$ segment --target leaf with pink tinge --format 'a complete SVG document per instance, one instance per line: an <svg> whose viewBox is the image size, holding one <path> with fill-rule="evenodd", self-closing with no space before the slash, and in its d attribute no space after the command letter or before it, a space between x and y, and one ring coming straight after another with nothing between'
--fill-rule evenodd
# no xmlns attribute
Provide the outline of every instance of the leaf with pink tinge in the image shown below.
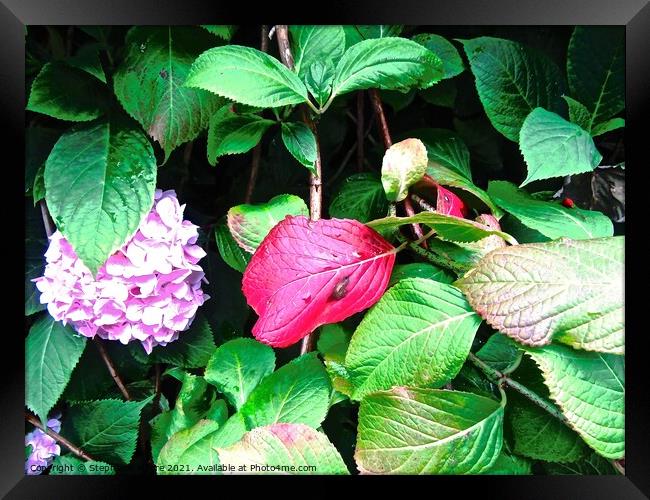
<svg viewBox="0 0 650 500"><path fill-rule="evenodd" d="M439 185L437 187L437 212L442 214L455 216L462 218L466 215L467 209L463 201L455 194Z"/></svg>
<svg viewBox="0 0 650 500"><path fill-rule="evenodd" d="M285 347L295 343L321 325L338 322L369 307L379 300L386 288L394 265L396 249L376 232L357 221L346 219L323 219L313 222L303 216L288 216L270 231L253 256L243 276L243 291L249 304L260 317L253 328L255 338L274 347Z"/></svg>

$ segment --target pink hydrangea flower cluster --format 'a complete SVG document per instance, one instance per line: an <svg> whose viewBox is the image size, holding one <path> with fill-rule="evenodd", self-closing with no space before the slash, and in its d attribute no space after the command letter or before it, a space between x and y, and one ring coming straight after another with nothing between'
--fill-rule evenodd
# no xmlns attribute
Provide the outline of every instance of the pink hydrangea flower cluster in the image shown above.
<svg viewBox="0 0 650 500"><path fill-rule="evenodd" d="M55 320L72 324L81 335L119 341L125 344L132 340L139 340L148 354L155 345L164 345L178 338L178 332L188 330L198 308L210 297L200 289L205 274L197 262L207 254L196 242L198 237L197 226L183 219L184 206L180 206L174 191L155 190L153 209L143 220L133 237L108 258L95 277L77 256L72 247L58 230L51 236L49 247L45 255L47 263L43 276L34 280L41 294L40 302L46 304L49 312Z"/></svg>
<svg viewBox="0 0 650 500"><path fill-rule="evenodd" d="M31 451L25 462L25 473L29 475L37 475L42 473L45 469L51 465L55 457L59 455L61 451L60 447L55 440L40 429L38 428L25 436L25 446L31 446ZM58 433L60 432L61 426L61 422L56 418L50 418L47 423L47 427Z"/></svg>

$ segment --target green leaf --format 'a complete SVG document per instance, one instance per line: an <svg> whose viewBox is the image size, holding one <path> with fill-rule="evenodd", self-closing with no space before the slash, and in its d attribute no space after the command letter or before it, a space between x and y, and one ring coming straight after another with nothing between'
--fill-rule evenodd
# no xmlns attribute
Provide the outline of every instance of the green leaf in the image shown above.
<svg viewBox="0 0 650 500"><path fill-rule="evenodd" d="M86 338L76 334L72 328L54 320L48 313L40 317L31 328L25 342L25 376L26 388L25 397L27 407L36 413L42 421L47 421L47 415L51 408L55 405L69 381L74 368L78 362L86 345Z"/></svg>
<svg viewBox="0 0 650 500"><path fill-rule="evenodd" d="M624 237L616 237L574 241L565 239L544 243L519 245L496 250L485 256L477 266L456 283L465 294L473 308L495 328L524 344L536 346L550 343L552 339L580 349L624 354L623 278L624 262Z"/></svg>
<svg viewBox="0 0 650 500"><path fill-rule="evenodd" d="M451 78L463 72L465 68L462 59L453 44L443 37L435 34L417 34L412 40L424 46L438 56L442 62L444 75L443 78Z"/></svg>
<svg viewBox="0 0 650 500"><path fill-rule="evenodd" d="M229 45L210 49L200 55L193 64L185 84L189 87L201 88L244 104L260 107L277 107L306 102L308 98L307 89L296 74L292 72L278 60L256 49L237 45Z"/></svg>
<svg viewBox="0 0 650 500"><path fill-rule="evenodd" d="M47 205L57 227L70 243L81 260L95 274L109 256L125 242L137 229L142 219L152 207L157 172L155 158L152 148L145 135L129 122L120 119L89 124L75 128L65 133L55 145L46 163L44 175Z"/></svg>
<svg viewBox="0 0 650 500"><path fill-rule="evenodd" d="M281 423L255 429L247 433L240 442L228 448L219 448L217 451L222 462L233 466L233 473L241 473L242 467L247 473L287 474L349 474L344 462L339 453L326 435L313 429L307 425L292 423Z"/></svg>
<svg viewBox="0 0 650 500"><path fill-rule="evenodd" d="M569 423L581 436L587 444L602 456L612 459L621 459L625 453L625 421L624 356L576 351L568 347L554 344L538 349L526 348L526 353L537 363L541 370L552 399L558 404Z"/></svg>
<svg viewBox="0 0 650 500"><path fill-rule="evenodd" d="M443 283L450 284L455 281L455 277L447 271L432 264L426 263L410 263L408 264L399 264L394 266L389 283L389 287L391 287L401 280L409 278L420 278L427 279Z"/></svg>
<svg viewBox="0 0 650 500"><path fill-rule="evenodd" d="M391 216L375 220L367 223L368 226L379 232L395 228L407 224L418 223L425 224L435 229L440 237L449 240L459 242L473 242L492 235L498 235L507 241L510 239L509 235L500 231L490 229L486 226L473 221L453 216L430 212L422 212L410 217L401 217Z"/></svg>
<svg viewBox="0 0 650 500"><path fill-rule="evenodd" d="M302 198L294 195L284 194L273 197L267 203L259 204L246 204L238 205L229 209L227 219L230 232L235 241L247 252L254 253L271 229L288 215L296 216L300 215L309 216L309 210Z"/></svg>
<svg viewBox="0 0 650 500"><path fill-rule="evenodd" d="M107 84L106 76L103 69L100 58L99 53L103 46L99 43L90 43L80 47L75 54L75 55L66 59L67 64L76 68L80 69L93 76L103 83Z"/></svg>
<svg viewBox="0 0 650 500"><path fill-rule="evenodd" d="M397 387L390 391L380 392L367 396L361 403L359 414L359 423L355 457L359 470L363 473L390 474L475 474L487 471L497 459L502 447L504 399L502 403L475 394L444 390Z"/></svg>
<svg viewBox="0 0 650 500"><path fill-rule="evenodd" d="M419 138L426 145L429 163L427 169L427 173L440 184L458 188L468 192L475 196L489 208L496 217L503 215L500 210L493 202L485 191L477 187L472 181L472 176L470 166L470 153L463 141L458 135L448 129L419 129L411 131L407 135Z"/></svg>
<svg viewBox="0 0 650 500"><path fill-rule="evenodd" d="M560 111L563 78L557 66L543 54L516 42L492 37L480 37L470 40L461 40L470 63L470 68L476 79L476 88L487 115L495 129L512 141L518 142L520 129L525 119L534 108L541 107L553 111Z"/></svg>
<svg viewBox="0 0 650 500"><path fill-rule="evenodd" d="M541 108L535 108L526 118L521 128L520 135L520 148L527 166L527 177L521 185L523 186L533 181L592 171L600 163L602 156L598 151L589 133L578 126L565 120L558 115Z"/></svg>
<svg viewBox="0 0 650 500"><path fill-rule="evenodd" d="M591 133L593 137L595 137L617 129L625 127L625 120L622 118L613 118L594 126Z"/></svg>
<svg viewBox="0 0 650 500"><path fill-rule="evenodd" d="M342 26L334 25L325 26L313 25L301 26L291 25L290 31L294 44L294 51L295 71L303 79L311 66L316 62L330 61L334 62L340 59L345 49L345 34Z"/></svg>
<svg viewBox="0 0 650 500"><path fill-rule="evenodd" d="M84 71L67 65L61 62L46 63L33 82L26 110L44 114L62 120L80 122L93 120L103 114L106 104L106 87L94 77Z"/></svg>
<svg viewBox="0 0 650 500"><path fill-rule="evenodd" d="M301 122L282 122L282 139L284 144L287 149L297 161L306 167L311 173L316 174L316 169L315 164L318 153L318 148L315 136L309 126Z"/></svg>
<svg viewBox="0 0 650 500"><path fill-rule="evenodd" d="M566 464L558 463L547 463L543 464L544 469L547 474L554 475L581 475L585 476L602 475L615 475L617 472L610 461L593 452L584 458L575 462Z"/></svg>
<svg viewBox="0 0 650 500"><path fill-rule="evenodd" d="M419 387L440 387L455 377L465 361L481 319L471 308L460 292L450 285L420 278L409 278L399 282L389 289L380 300L366 315L352 337L346 356L345 362L354 390L352 396L357 401L369 393L399 385L407 385Z"/></svg>
<svg viewBox="0 0 650 500"><path fill-rule="evenodd" d="M398 37L401 33L403 29L403 25L347 25L343 26L346 36L346 40L347 48L363 40L370 39L390 37Z"/></svg>
<svg viewBox="0 0 650 500"><path fill-rule="evenodd" d="M496 333L492 335L476 354L481 360L494 369L502 373L507 374L512 372L518 367L523 355L521 351L514 342L504 335Z"/></svg>
<svg viewBox="0 0 650 500"><path fill-rule="evenodd" d="M427 166L427 151L423 143L418 139L409 138L392 145L386 150L383 159L381 173L381 180L386 196L389 201L402 201L408 194L409 187L416 183L424 176Z"/></svg>
<svg viewBox="0 0 650 500"><path fill-rule="evenodd" d="M314 353L308 353L288 363L269 376L265 377L249 396L245 404L241 407L240 412L244 418L248 429L279 423L301 423L317 428L323 421L327 413L331 388L329 378L323 366Z"/></svg>
<svg viewBox="0 0 650 500"><path fill-rule="evenodd" d="M418 95L426 102L433 105L454 109L457 94L457 89L455 80L449 79L442 80L436 84L426 89L418 91Z"/></svg>
<svg viewBox="0 0 650 500"><path fill-rule="evenodd" d="M159 475L174 474L190 475L195 474L211 474L210 467L219 464L218 456L215 450L196 445L207 436L217 431L220 427L219 423L208 420L201 420L193 426L175 433L163 447L160 452L156 461L157 471Z"/></svg>
<svg viewBox="0 0 650 500"><path fill-rule="evenodd" d="M400 90L383 90L379 92L381 101L391 106L396 113L408 107L414 100L416 93L416 89L412 89L407 92L403 92Z"/></svg>
<svg viewBox="0 0 650 500"><path fill-rule="evenodd" d="M524 458L514 455L502 451L493 464L490 469L489 469L482 474L491 475L528 475L532 474L531 466L532 464Z"/></svg>
<svg viewBox="0 0 650 500"><path fill-rule="evenodd" d="M105 462L95 461L85 461L70 455L58 456L54 459L49 475L115 475L115 471L112 465Z"/></svg>
<svg viewBox="0 0 650 500"><path fill-rule="evenodd" d="M577 26L574 30L569 43L567 62L568 83L574 97L584 104L591 114L590 124L587 130L593 130L595 126L604 122L625 108L625 50L624 45L625 31L623 27L617 26Z"/></svg>
<svg viewBox="0 0 650 500"><path fill-rule="evenodd" d="M361 222L365 223L376 218L385 216L388 211L388 203L380 177L374 173L367 172L352 175L345 180L334 197L329 207L329 217L355 219Z"/></svg>
<svg viewBox="0 0 650 500"><path fill-rule="evenodd" d="M303 77L308 90L314 97L320 106L323 106L327 101L331 93L335 70L333 60L327 59L324 61L315 61L310 64Z"/></svg>
<svg viewBox="0 0 650 500"><path fill-rule="evenodd" d="M199 309L188 331L180 332L178 339L164 346L160 346L154 347L149 357L149 361L153 363L164 363L185 368L198 368L205 367L215 349L213 333L208 322L203 313Z"/></svg>
<svg viewBox="0 0 650 500"><path fill-rule="evenodd" d="M372 88L391 90L401 89L406 90L412 87L426 88L431 86L443 77L442 63L439 58L427 49L413 41L401 38L388 37L377 39L364 40L348 48L336 66L336 74L333 86L332 97L356 90Z"/></svg>
<svg viewBox="0 0 650 500"><path fill-rule="evenodd" d="M208 161L211 165L215 165L219 157L225 155L244 153L250 150L257 145L268 128L276 123L271 120L264 119L257 115L251 113L237 114L232 110L232 105L227 105L218 110L210 119L208 133L207 149Z"/></svg>
<svg viewBox="0 0 650 500"><path fill-rule="evenodd" d="M61 433L65 437L95 458L113 464L130 464L135 449L138 433L140 414L143 407L149 403L150 399L139 402L127 402L109 399L104 400L74 403L68 408Z"/></svg>
<svg viewBox="0 0 650 500"><path fill-rule="evenodd" d="M320 327L320 333L318 337L317 346L318 350L326 361L334 361L340 364L344 362L346 352L348 348L352 333L348 330L340 323L324 325Z"/></svg>
<svg viewBox="0 0 650 500"><path fill-rule="evenodd" d="M591 132L591 115L588 109L583 104L568 96L564 95L562 96L568 106L570 122L575 124L587 132Z"/></svg>
<svg viewBox="0 0 650 500"><path fill-rule="evenodd" d="M595 211L584 210L577 207L571 208L565 207L558 201L549 202L537 200L525 191L506 181L490 181L488 188L488 194L499 206L516 218L519 222L549 238L554 239L565 237L576 239L588 239L613 236L613 225L610 219L602 213Z"/></svg>
<svg viewBox="0 0 650 500"><path fill-rule="evenodd" d="M512 215L507 214L499 221L503 230L514 237L519 243L538 243L550 241L550 239L538 231L530 228L522 223Z"/></svg>
<svg viewBox="0 0 650 500"><path fill-rule="evenodd" d="M205 418L219 423L221 425L225 424L228 419L228 406L225 400L221 399L216 399L206 413Z"/></svg>
<svg viewBox="0 0 650 500"><path fill-rule="evenodd" d="M221 38L226 41L230 41L238 26L232 25L202 25L200 26L209 32L214 35Z"/></svg>
<svg viewBox="0 0 650 500"><path fill-rule="evenodd" d="M215 238L219 252L223 260L231 267L237 271L243 273L252 255L241 248L234 239L228 227L225 223L215 225Z"/></svg>
<svg viewBox="0 0 650 500"><path fill-rule="evenodd" d="M204 31L196 27L162 27L136 26L129 31L126 38L127 54L114 75L114 91L125 110L136 119L153 139L159 142L164 151L166 160L174 149L182 143L193 140L207 127L211 116L224 101L205 90L182 87L196 57L214 44L212 37Z"/></svg>
<svg viewBox="0 0 650 500"><path fill-rule="evenodd" d="M25 129L25 194L33 191L34 204L44 197L43 174L44 165L54 145L60 136L60 131L52 129L39 127L29 127Z"/></svg>
<svg viewBox="0 0 650 500"><path fill-rule="evenodd" d="M251 393L263 379L272 373L275 368L275 355L273 349L252 339L242 338L229 341L218 348L211 357L205 372L205 378L207 382L215 386L238 411L243 406Z"/></svg>

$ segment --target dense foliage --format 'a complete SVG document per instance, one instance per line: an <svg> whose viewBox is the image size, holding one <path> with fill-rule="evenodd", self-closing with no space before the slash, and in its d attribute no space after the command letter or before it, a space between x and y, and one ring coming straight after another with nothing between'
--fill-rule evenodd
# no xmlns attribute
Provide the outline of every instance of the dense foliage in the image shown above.
<svg viewBox="0 0 650 500"><path fill-rule="evenodd" d="M403 26L273 26L210 26L188 27L29 27L27 31L27 112L25 186L26 236L25 299L26 333L26 473L87 474L126 472L169 474L269 473L328 474L614 474L624 469L624 87L623 30L618 28L446 28Z"/></svg>

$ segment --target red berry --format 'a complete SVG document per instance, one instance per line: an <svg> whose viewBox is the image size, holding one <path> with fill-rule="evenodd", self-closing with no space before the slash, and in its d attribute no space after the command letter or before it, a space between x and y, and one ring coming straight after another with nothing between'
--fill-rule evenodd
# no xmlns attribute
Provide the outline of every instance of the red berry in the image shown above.
<svg viewBox="0 0 650 500"><path fill-rule="evenodd" d="M562 201L562 205L568 208L574 208L575 204L571 198L564 198Z"/></svg>

